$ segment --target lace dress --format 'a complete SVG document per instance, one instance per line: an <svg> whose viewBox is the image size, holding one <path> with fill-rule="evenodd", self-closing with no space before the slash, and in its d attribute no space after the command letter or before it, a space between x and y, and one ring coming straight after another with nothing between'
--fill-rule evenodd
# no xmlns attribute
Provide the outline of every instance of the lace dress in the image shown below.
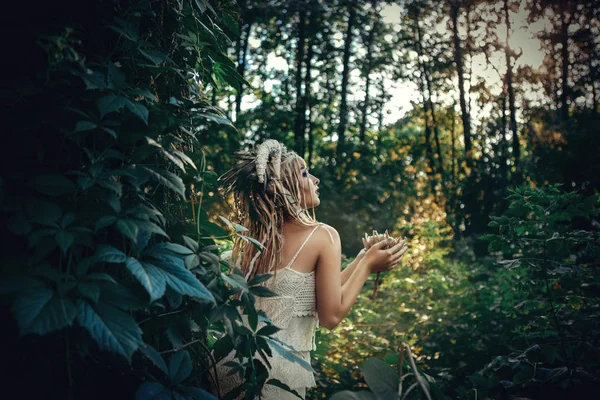
<svg viewBox="0 0 600 400"><path fill-rule="evenodd" d="M274 334L276 338L290 345L297 351L293 353L310 364L310 351L316 349L315 342L315 333L318 326L315 292L315 272L303 273L295 270L290 267L320 224L312 230L290 262L285 268L277 270L274 276L268 281L267 286L279 296L275 297L256 299L256 308L264 311L274 324L282 329ZM304 398L306 389L316 385L313 373L296 363L289 361L279 354L276 350L272 349L273 358L268 359L272 366L267 380L273 378L283 382L296 391ZM221 394L225 394L243 382L237 373L227 376L230 369L223 364L235 358L232 352L217 364ZM262 399L274 400L297 399L294 395L277 387L268 384L263 387Z"/></svg>

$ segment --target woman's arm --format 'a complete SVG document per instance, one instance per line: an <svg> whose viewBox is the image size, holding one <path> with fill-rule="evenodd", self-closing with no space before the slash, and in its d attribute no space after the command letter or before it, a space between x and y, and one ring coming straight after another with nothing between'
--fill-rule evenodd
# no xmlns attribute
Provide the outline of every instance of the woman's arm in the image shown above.
<svg viewBox="0 0 600 400"><path fill-rule="evenodd" d="M345 283L352 274L353 273L357 266L364 256L365 251L363 248L356 257L341 273L341 277L342 285Z"/></svg>
<svg viewBox="0 0 600 400"><path fill-rule="evenodd" d="M339 234L333 228L325 227L333 232L333 243L324 240L320 241L321 245L317 250L319 254L316 270L316 288L317 308L320 324L331 330L339 324L348 313L355 302L362 288L370 273L384 271L392 268L401 258L403 253L402 244L397 245L390 249L385 250L381 249L387 242L381 242L371 247L347 274L346 282L342 283L342 274L340 270L341 258L341 245Z"/></svg>

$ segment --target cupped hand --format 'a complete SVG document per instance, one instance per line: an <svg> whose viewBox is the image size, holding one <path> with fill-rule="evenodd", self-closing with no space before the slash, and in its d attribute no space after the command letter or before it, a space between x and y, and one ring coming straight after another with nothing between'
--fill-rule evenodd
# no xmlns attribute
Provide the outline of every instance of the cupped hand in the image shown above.
<svg viewBox="0 0 600 400"><path fill-rule="evenodd" d="M387 271L394 268L402 259L408 247L404 239L391 248L384 249L385 245L389 245L389 241L384 240L374 245L366 252L362 261L372 273Z"/></svg>

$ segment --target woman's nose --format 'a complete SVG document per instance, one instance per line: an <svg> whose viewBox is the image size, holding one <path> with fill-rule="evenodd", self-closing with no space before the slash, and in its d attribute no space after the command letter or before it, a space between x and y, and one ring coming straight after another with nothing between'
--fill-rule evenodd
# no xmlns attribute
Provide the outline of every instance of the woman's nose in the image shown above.
<svg viewBox="0 0 600 400"><path fill-rule="evenodd" d="M314 176L313 175L314 181L314 182L316 185L320 183L320 179Z"/></svg>

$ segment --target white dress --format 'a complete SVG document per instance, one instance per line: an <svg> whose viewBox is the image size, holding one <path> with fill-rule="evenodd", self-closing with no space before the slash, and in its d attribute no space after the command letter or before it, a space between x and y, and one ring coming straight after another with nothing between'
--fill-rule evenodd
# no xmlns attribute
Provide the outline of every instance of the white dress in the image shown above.
<svg viewBox="0 0 600 400"><path fill-rule="evenodd" d="M308 273L303 273L290 268L297 257L320 224L312 230L290 262L285 268L277 270L275 274L267 283L267 287L279 295L277 297L263 298L256 298L255 308L263 310L276 326L282 329L272 336L291 346L296 350L294 354L302 358L310 364L310 351L316 349L315 342L315 334L318 324L315 290L315 271ZM268 379L274 378L286 384L305 398L306 389L316 385L313 373L307 370L297 363L287 360L272 348L273 357L269 359L271 366ZM222 364L232 360L234 356L233 351L217 364L221 394L225 394L242 383L242 379L236 374L228 376L229 368ZM271 400L298 399L294 395L277 387L266 384L262 392L262 399Z"/></svg>

